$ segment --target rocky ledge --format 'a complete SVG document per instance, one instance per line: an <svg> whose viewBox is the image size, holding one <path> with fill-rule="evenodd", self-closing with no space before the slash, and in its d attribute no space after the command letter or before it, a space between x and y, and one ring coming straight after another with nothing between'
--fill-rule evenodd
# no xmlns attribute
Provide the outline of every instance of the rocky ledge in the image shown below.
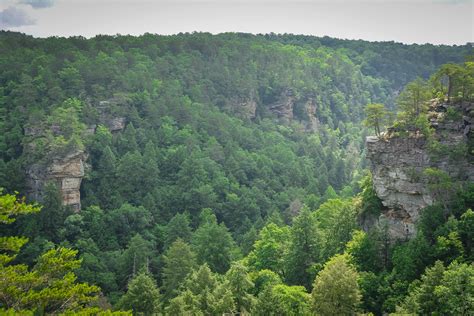
<svg viewBox="0 0 474 316"><path fill-rule="evenodd" d="M460 104L440 104L433 102L430 109L431 126L435 129L434 137L444 149L443 155L435 157L429 147L427 139L416 131L412 131L409 135L399 136L391 132L385 134L380 137L370 136L366 139L367 156L369 160L373 179L374 188L385 209L378 219L371 219L377 223L386 222L390 236L396 239L409 239L415 234L415 225L423 208L433 204L435 199L432 192L428 189L428 185L423 173L427 168L436 168L445 172L455 181L464 182L474 181L474 165L469 154L452 156L451 149L460 148L469 144L473 139L472 123L474 115L474 104L464 102ZM452 118L447 115L447 111L451 107L459 114Z"/></svg>

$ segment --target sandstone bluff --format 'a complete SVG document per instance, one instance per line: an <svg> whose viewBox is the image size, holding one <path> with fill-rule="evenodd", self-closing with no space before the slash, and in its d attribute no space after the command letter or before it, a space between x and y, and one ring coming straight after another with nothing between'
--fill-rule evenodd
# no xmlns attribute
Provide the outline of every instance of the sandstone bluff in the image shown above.
<svg viewBox="0 0 474 316"><path fill-rule="evenodd" d="M43 196L47 185L52 184L57 187L61 196L63 205L71 207L73 211L77 212L81 210L81 200L80 187L88 166L86 162L89 154L84 150L78 148L62 153L44 161L38 161L28 166L26 172L27 196L31 199L37 201L43 201ZM122 131L125 127L126 123L126 118L119 116L115 116L111 113L110 108L119 104L124 101L113 99L98 102L100 103L94 107L98 110L99 116L99 123L108 128L110 132L114 133ZM33 139L44 136L44 127L39 126L33 127L25 127L25 135L29 136ZM90 134L94 133L98 125L91 125L87 127L86 133ZM36 149L32 142L26 145L27 151L34 152ZM57 128L56 134L60 134L63 132Z"/></svg>
<svg viewBox="0 0 474 316"><path fill-rule="evenodd" d="M366 219L364 226L368 227L383 222L387 224L390 236L397 239L409 239L415 234L415 225L423 208L433 204L435 198L422 172L428 168L436 168L445 172L455 181L460 184L474 181L474 166L472 158L472 145L474 137L473 125L474 117L474 103L465 102L458 104L440 104L433 102L429 110L430 123L434 130L434 139L442 146L449 150L444 156L435 156L430 149L427 139L417 131L413 131L404 136L400 136L390 130L380 137L370 136L366 139L367 156L372 171L374 188L385 209L378 218ZM449 152L465 148L465 154L454 157ZM453 118L449 117L447 111L451 107L459 114Z"/></svg>

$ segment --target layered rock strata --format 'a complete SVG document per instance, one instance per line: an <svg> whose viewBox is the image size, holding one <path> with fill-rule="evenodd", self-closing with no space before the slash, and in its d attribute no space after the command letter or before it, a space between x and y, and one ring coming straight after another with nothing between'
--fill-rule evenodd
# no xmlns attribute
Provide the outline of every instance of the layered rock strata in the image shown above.
<svg viewBox="0 0 474 316"><path fill-rule="evenodd" d="M367 157L370 163L373 179L374 188L385 209L376 221L386 223L391 236L397 239L410 238L415 234L415 225L419 218L422 209L433 204L435 198L434 193L430 191L424 172L428 168L436 168L448 174L456 183L474 182L474 167L470 150L466 148L471 143L474 136L472 125L474 114L474 104L465 102L460 104L439 104L435 102L431 105L429 114L431 126L435 129L433 139L438 142L443 151L441 155L433 153L425 136L421 135L419 131L412 131L403 136L397 136L397 131L390 131L380 137L370 136L366 139Z"/></svg>
<svg viewBox="0 0 474 316"><path fill-rule="evenodd" d="M68 154L63 157L54 158L48 165L41 164L34 164L29 167L27 171L27 176L28 196L32 199L38 201L42 201L46 185L51 184L55 185L58 189L62 198L63 205L71 207L75 211L81 210L80 189L81 182L84 176L85 162L87 158L87 154L83 151L78 150Z"/></svg>

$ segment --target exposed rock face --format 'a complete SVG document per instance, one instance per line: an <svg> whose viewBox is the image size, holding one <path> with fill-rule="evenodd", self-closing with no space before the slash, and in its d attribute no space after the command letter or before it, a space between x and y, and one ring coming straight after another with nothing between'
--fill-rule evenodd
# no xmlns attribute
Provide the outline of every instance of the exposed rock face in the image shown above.
<svg viewBox="0 0 474 316"><path fill-rule="evenodd" d="M296 98L294 96L292 90L285 90L278 99L278 100L269 106L270 111L276 115L282 123L287 124L292 121L294 116L293 113L293 109Z"/></svg>
<svg viewBox="0 0 474 316"><path fill-rule="evenodd" d="M113 108L123 106L127 101L120 98L112 98L107 100L101 101L99 103L95 108L99 111L99 123L105 126L113 133L121 131L125 128L127 122L125 117L118 116L113 114Z"/></svg>
<svg viewBox="0 0 474 316"><path fill-rule="evenodd" d="M317 108L316 104L313 99L308 99L304 106L304 110L307 116L307 121L303 121L303 123L307 132L314 132L318 130L320 123L317 117L316 116L316 112Z"/></svg>
<svg viewBox="0 0 474 316"><path fill-rule="evenodd" d="M415 131L408 136L403 136L384 135L380 137L369 136L366 141L367 157L370 160L374 186L376 193L386 208L379 220L384 220L388 225L390 235L395 238L409 238L415 234L415 225L420 216L420 211L427 206L432 205L434 201L433 193L428 189L427 181L423 175L423 171L428 168L437 168L445 172L453 179L461 182L474 181L474 166L468 155L464 156L460 154L450 158L450 149L454 149L466 144L473 136L471 125L474 106L464 103L460 105L442 105L442 107L454 107L465 116L450 120L444 111L439 111L440 105L433 104L430 112L431 124L435 129L435 137L447 150L442 157L434 157L428 146L428 142L424 136Z"/></svg>
<svg viewBox="0 0 474 316"><path fill-rule="evenodd" d="M125 127L126 123L126 119L123 117L115 117L117 118L113 118L105 120L105 125L112 133L122 131Z"/></svg>
<svg viewBox="0 0 474 316"><path fill-rule="evenodd" d="M52 162L46 166L42 164L34 164L29 167L27 171L27 184L29 189L28 196L33 199L42 202L45 186L49 183L55 184L59 190L63 201L63 205L72 207L73 211L79 211L81 207L80 194L80 187L84 172L85 161L88 156L82 151L75 151L63 157L54 158Z"/></svg>
<svg viewBox="0 0 474 316"><path fill-rule="evenodd" d="M241 99L233 101L229 106L232 112L237 116L241 118L252 120L255 119L256 115L257 103L253 97L251 97L247 99Z"/></svg>
<svg viewBox="0 0 474 316"><path fill-rule="evenodd" d="M53 157L41 157L41 161L37 161L29 166L26 171L27 190L27 194L30 199L42 202L45 188L50 183L56 185L62 197L63 205L69 206L75 211L80 211L81 207L80 190L81 183L85 173L87 155L86 151L75 149L66 153L57 154L45 153L45 154ZM126 123L126 118L119 116L114 116L111 109L126 101L119 99L109 99L111 100L102 101L96 106L99 116L97 122L87 127L84 131L85 134L94 134L98 123L105 126L113 133L122 131L125 127ZM60 127L55 125L46 126L39 121L37 125L25 126L24 134L32 139L43 137L46 129L52 130L54 135L58 137L62 133ZM33 141L25 145L25 150L34 153L36 149Z"/></svg>

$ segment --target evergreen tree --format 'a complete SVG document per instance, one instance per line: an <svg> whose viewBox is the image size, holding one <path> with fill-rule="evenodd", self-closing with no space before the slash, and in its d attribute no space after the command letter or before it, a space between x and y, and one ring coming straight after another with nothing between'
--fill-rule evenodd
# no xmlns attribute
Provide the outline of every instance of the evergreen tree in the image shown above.
<svg viewBox="0 0 474 316"><path fill-rule="evenodd" d="M163 255L163 269L162 276L163 282L164 298L167 300L171 299L176 296L179 292L180 287L183 283L188 275L197 267L196 260L196 256L189 245L179 238L178 237L170 246Z"/></svg>
<svg viewBox="0 0 474 316"><path fill-rule="evenodd" d="M286 261L287 269L286 279L291 284L296 284L305 286L309 290L314 276L311 272L311 268L318 260L320 248L319 246L320 240L318 234L318 230L315 218L307 207L303 207L297 217L294 218L293 223L290 229L290 242Z"/></svg>
<svg viewBox="0 0 474 316"><path fill-rule="evenodd" d="M157 315L161 311L160 302L160 293L152 277L147 272L140 272L132 279L130 281L127 286L127 292L120 299L117 305L118 308L124 310L132 310L134 315Z"/></svg>
<svg viewBox="0 0 474 316"><path fill-rule="evenodd" d="M183 289L179 295L171 300L166 312L171 315L175 315L192 314L197 313L197 315L221 315L227 313L233 313L235 310L234 299L227 281L221 282L218 278L209 268L206 263L189 275L183 286Z"/></svg>
<svg viewBox="0 0 474 316"><path fill-rule="evenodd" d="M123 282L130 279L135 277L138 272L142 270L149 271L152 253L150 243L144 239L140 234L136 234L130 241L127 248L123 253L121 257L121 263L120 267L121 277Z"/></svg>
<svg viewBox="0 0 474 316"><path fill-rule="evenodd" d="M97 175L98 187L97 198L100 202L100 206L105 209L115 208L120 206L121 199L117 189L117 178L116 174L117 170L117 161L116 157L110 147L106 146L103 150L101 154L100 158L98 162Z"/></svg>
<svg viewBox="0 0 474 316"><path fill-rule="evenodd" d="M84 283L76 283L77 278L73 271L80 267L81 260L76 259L77 251L61 247L52 249L41 255L32 269L24 264L10 264L21 248L28 240L26 237L0 237L0 313L15 314L46 313L51 314L80 312L89 313L96 313L100 310L90 308L91 304L97 302L100 288ZM14 222L17 216L38 212L41 208L36 205L25 204L24 200L18 200L15 195L0 195L0 222L6 224Z"/></svg>
<svg viewBox="0 0 474 316"><path fill-rule="evenodd" d="M178 213L167 223L165 230L164 249L168 248L173 242L179 238L188 243L191 239L192 233L190 226L190 222L188 213Z"/></svg>
<svg viewBox="0 0 474 316"><path fill-rule="evenodd" d="M251 293L254 287L254 284L251 280L246 267L242 263L238 262L234 263L226 274L226 278L229 283L229 286L233 294L236 308L237 312L244 315L250 313L255 303L255 297Z"/></svg>
<svg viewBox="0 0 474 316"><path fill-rule="evenodd" d="M359 271L363 271L380 272L383 267L382 257L382 253L381 248L378 242L378 238L376 230L371 231L369 234L359 230L353 232L351 241L348 242L346 246L346 251L350 256L357 267Z"/></svg>
<svg viewBox="0 0 474 316"><path fill-rule="evenodd" d="M223 223L218 224L215 215L209 210L203 210L201 214L202 223L194 233L192 237L192 244L197 256L198 261L200 264L207 263L213 272L225 273L229 268L235 252L235 243L231 235L226 227Z"/></svg>
<svg viewBox="0 0 474 316"><path fill-rule="evenodd" d="M383 126L388 123L388 112L383 104L368 104L365 109L366 118L364 121L364 125L368 127L374 128L376 134L378 137L381 133Z"/></svg>
<svg viewBox="0 0 474 316"><path fill-rule="evenodd" d="M474 267L470 264L461 264L455 261L445 268L441 261L437 261L432 267L427 268L420 281L414 282L410 288L409 294L398 311L402 313L430 314L449 315L469 315L474 308Z"/></svg>
<svg viewBox="0 0 474 316"><path fill-rule="evenodd" d="M426 112L427 108L426 102L430 99L430 88L426 82L420 78L408 83L400 94L397 99L399 114L400 119L404 120L407 124L413 125L420 115Z"/></svg>
<svg viewBox="0 0 474 316"><path fill-rule="evenodd" d="M325 264L323 270L319 272L315 280L313 290L311 294L313 310L316 314L327 315L352 315L357 313L361 300L361 296L358 284L358 272L350 265L350 258L346 255L336 255Z"/></svg>

